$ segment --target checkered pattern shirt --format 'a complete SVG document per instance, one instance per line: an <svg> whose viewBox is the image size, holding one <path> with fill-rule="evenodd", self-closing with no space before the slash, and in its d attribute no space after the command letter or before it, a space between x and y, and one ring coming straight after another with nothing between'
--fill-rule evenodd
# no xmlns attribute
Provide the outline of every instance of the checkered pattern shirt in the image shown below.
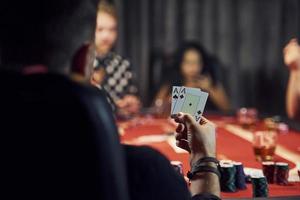
<svg viewBox="0 0 300 200"><path fill-rule="evenodd" d="M119 55L113 52L109 52L105 57L97 57L94 63L94 68L100 67L104 67L105 69L106 74L103 82L102 81L102 86L114 101L116 101L122 98L127 94L137 94L137 88L133 80L134 79L132 69L131 71L130 63L128 60L124 59Z"/></svg>

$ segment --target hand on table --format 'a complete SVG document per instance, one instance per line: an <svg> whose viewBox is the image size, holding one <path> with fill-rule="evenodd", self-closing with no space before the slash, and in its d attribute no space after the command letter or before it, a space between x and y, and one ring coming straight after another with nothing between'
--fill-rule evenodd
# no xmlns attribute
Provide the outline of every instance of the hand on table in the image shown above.
<svg viewBox="0 0 300 200"><path fill-rule="evenodd" d="M202 118L199 125L191 115L182 113L178 113L180 114L172 115L172 117L178 124L176 131L176 145L181 148L186 150L191 153L190 160L191 165L198 160L203 157L216 157L215 125L211 122L203 117Z"/></svg>
<svg viewBox="0 0 300 200"><path fill-rule="evenodd" d="M298 42L295 38L291 40L290 41L285 47L283 51L284 57L284 61L287 66L291 69L293 70L296 69L300 69L300 47Z"/></svg>
<svg viewBox="0 0 300 200"><path fill-rule="evenodd" d="M116 104L121 113L121 114L126 115L137 114L140 110L141 106L141 102L140 101L136 96L132 95L126 95L121 99L116 102Z"/></svg>

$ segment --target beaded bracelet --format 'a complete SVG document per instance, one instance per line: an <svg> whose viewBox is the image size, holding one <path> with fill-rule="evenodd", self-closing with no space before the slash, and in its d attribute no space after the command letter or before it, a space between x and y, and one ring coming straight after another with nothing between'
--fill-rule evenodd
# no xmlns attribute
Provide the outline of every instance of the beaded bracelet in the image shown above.
<svg viewBox="0 0 300 200"><path fill-rule="evenodd" d="M187 174L187 177L191 180L192 180L196 173L202 172L206 172L215 173L220 179L220 175L221 176L218 168L219 164L219 162L216 158L210 157L204 157L200 159L192 166L191 171L190 170ZM217 168L215 167L209 166L208 167L207 162L212 162L216 164Z"/></svg>

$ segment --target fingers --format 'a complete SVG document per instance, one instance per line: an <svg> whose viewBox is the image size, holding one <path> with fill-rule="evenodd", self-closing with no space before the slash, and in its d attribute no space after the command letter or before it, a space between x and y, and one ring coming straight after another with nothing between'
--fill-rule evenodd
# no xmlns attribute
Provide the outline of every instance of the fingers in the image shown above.
<svg viewBox="0 0 300 200"><path fill-rule="evenodd" d="M184 131L185 127L184 125L180 123L180 125L179 123L176 129L176 133L177 131L179 133Z"/></svg>
<svg viewBox="0 0 300 200"><path fill-rule="evenodd" d="M183 149L189 152L191 152L189 146L189 144L187 140L177 140L176 142L176 146L178 146L178 147Z"/></svg>
<svg viewBox="0 0 300 200"><path fill-rule="evenodd" d="M190 124L195 122L195 121L191 115L189 114L183 113L179 112L181 113L171 115L171 119L172 117L175 121L175 122L179 123L183 123L183 124L187 123Z"/></svg>
<svg viewBox="0 0 300 200"><path fill-rule="evenodd" d="M215 124L203 116L201 116L200 125L206 125L215 126Z"/></svg>
<svg viewBox="0 0 300 200"><path fill-rule="evenodd" d="M177 129L176 127L175 138L177 140L187 140L187 132L186 127L182 124L178 124Z"/></svg>

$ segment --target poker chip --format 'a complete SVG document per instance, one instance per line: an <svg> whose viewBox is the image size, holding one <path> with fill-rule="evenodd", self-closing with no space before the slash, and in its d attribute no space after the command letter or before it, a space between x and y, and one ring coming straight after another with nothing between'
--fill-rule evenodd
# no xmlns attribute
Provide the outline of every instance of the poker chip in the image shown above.
<svg viewBox="0 0 300 200"><path fill-rule="evenodd" d="M274 179L276 179L276 183L280 185L288 185L289 168L289 167L288 163L281 162L277 162L275 165L276 178Z"/></svg>
<svg viewBox="0 0 300 200"><path fill-rule="evenodd" d="M235 179L235 185L237 189L242 190L248 189L247 188L246 183L246 179L244 171L244 167L242 163L240 162L233 162L234 166L236 170Z"/></svg>
<svg viewBox="0 0 300 200"><path fill-rule="evenodd" d="M236 188L237 189L235 184L236 180L236 169L234 165L232 164L223 163L221 164L220 162L221 181L220 179L221 189L221 191L226 192L236 192Z"/></svg>
<svg viewBox="0 0 300 200"><path fill-rule="evenodd" d="M182 162L178 161L172 161L170 162L176 172L183 176L184 175L183 170L183 166Z"/></svg>
<svg viewBox="0 0 300 200"><path fill-rule="evenodd" d="M258 175L254 175L251 177L252 183L253 192L252 190L253 197L268 197L269 192L268 185L266 177Z"/></svg>
<svg viewBox="0 0 300 200"><path fill-rule="evenodd" d="M275 175L275 163L271 161L265 161L267 162L262 162L263 173L266 178L268 183L270 184L274 183Z"/></svg>

